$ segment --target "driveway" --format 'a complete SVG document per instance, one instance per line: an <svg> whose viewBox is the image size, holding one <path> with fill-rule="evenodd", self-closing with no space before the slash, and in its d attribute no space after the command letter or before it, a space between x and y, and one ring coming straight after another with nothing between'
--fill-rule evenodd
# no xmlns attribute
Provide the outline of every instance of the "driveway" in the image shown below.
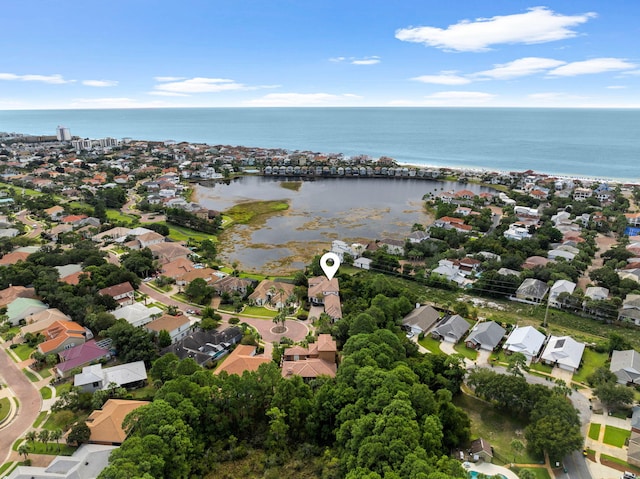
<svg viewBox="0 0 640 479"><path fill-rule="evenodd" d="M4 348L9 346L5 342L0 349L0 377L3 383L5 383L19 402L19 408L17 414L9 424L1 427L0 440L0 463L6 462L12 452L11 447L16 440L24 435L26 431L30 429L37 417L40 411L42 403L41 397L38 390L22 372L8 355Z"/></svg>

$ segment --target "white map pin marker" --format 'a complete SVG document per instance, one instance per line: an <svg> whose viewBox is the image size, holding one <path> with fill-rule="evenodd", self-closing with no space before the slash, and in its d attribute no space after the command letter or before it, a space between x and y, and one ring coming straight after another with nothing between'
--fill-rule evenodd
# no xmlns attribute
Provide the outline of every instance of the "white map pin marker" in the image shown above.
<svg viewBox="0 0 640 479"><path fill-rule="evenodd" d="M341 262L339 256L332 252L328 252L323 255L320 260L320 265L326 276L330 281L333 278L339 267ZM333 265L329 265L328 261L333 261Z"/></svg>

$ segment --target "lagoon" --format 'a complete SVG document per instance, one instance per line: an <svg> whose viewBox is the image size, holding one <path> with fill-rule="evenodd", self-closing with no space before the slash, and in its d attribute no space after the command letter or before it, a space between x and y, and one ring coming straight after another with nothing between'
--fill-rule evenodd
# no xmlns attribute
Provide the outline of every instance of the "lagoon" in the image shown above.
<svg viewBox="0 0 640 479"><path fill-rule="evenodd" d="M404 178L325 178L302 182L298 191L282 187L283 181L295 181L295 178L250 177L246 176L231 181L227 184L223 182L209 186L197 185L194 199L207 208L224 211L239 203L258 201L283 200L289 203L289 210L261 217L245 225L234 225L220 235L220 258L228 264L237 262L241 271L262 272L267 275L286 274L302 268L310 262L314 255L330 249L332 240L338 239L348 242L367 242L382 238L403 239L409 234L414 223L425 225L433 220L424 209L423 195L451 190L468 189L476 193L493 191L480 185Z"/></svg>

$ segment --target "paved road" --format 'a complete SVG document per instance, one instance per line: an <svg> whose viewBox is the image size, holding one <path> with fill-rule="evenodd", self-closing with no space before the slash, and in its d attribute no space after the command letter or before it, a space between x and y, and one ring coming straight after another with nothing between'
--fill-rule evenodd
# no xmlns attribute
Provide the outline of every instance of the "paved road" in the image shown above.
<svg viewBox="0 0 640 479"><path fill-rule="evenodd" d="M8 385L19 400L20 404L17 414L10 424L2 428L0 434L0 464L6 461L12 451L11 447L18 438L24 435L26 431L30 428L36 419L40 411L42 403L40 394L37 389L22 372L8 355L4 348L8 344L4 344L0 349L0 369L2 381Z"/></svg>

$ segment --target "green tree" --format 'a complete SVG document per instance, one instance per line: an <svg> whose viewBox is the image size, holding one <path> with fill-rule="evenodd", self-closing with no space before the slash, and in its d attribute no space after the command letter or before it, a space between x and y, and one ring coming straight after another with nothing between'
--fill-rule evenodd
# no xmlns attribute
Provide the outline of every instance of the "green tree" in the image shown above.
<svg viewBox="0 0 640 479"><path fill-rule="evenodd" d="M57 444L58 452L60 451L60 446L59 441L62 437L63 433L61 429L57 428L51 431L50 432L50 440L54 440Z"/></svg>
<svg viewBox="0 0 640 479"><path fill-rule="evenodd" d="M521 440L517 439L513 439L510 443L510 447L514 452L514 462L516 462L517 457L524 451L525 447L525 446Z"/></svg>
<svg viewBox="0 0 640 479"><path fill-rule="evenodd" d="M45 429L41 429L38 434L38 440L45 445L45 449L46 447L50 437L49 430Z"/></svg>
<svg viewBox="0 0 640 479"><path fill-rule="evenodd" d="M525 430L525 436L527 440L527 445L533 453L541 456L546 452L552 458L561 458L572 452L581 448L584 440L581 434L578 412L564 396L554 395L540 402L534 408L530 417L530 423Z"/></svg>
<svg viewBox="0 0 640 479"><path fill-rule="evenodd" d="M28 443L22 443L18 448L17 452L24 457L25 462L26 461L31 450L31 449Z"/></svg>
<svg viewBox="0 0 640 479"><path fill-rule="evenodd" d="M72 426L67 436L67 444L72 445L80 445L87 442L90 438L91 432L89 428L84 421L79 421Z"/></svg>
<svg viewBox="0 0 640 479"><path fill-rule="evenodd" d="M159 348L164 349L164 348L169 346L172 344L172 340L169 332L163 329L159 332L158 337L158 342Z"/></svg>
<svg viewBox="0 0 640 479"><path fill-rule="evenodd" d="M506 370L515 376L524 377L524 372L528 371L527 360L526 356L522 353L516 352L510 355L507 360L508 365Z"/></svg>
<svg viewBox="0 0 640 479"><path fill-rule="evenodd" d="M634 391L629 387L613 382L603 382L594 388L593 393L605 405L610 409L617 409L629 406L634 403Z"/></svg>

